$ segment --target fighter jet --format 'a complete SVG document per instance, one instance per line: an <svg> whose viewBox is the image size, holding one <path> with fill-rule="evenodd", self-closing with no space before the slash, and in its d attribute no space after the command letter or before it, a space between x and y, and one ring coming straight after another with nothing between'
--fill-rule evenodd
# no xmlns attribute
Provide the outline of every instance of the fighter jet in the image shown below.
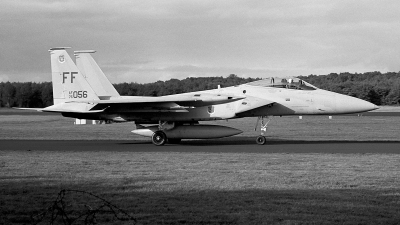
<svg viewBox="0 0 400 225"><path fill-rule="evenodd" d="M50 48L54 105L36 110L40 111L61 113L64 117L121 122L135 121L136 129L131 132L140 135L150 137L153 144L160 146L168 143L177 144L183 139L204 139L229 137L243 132L237 129L218 125L200 124L201 121L227 120L248 117L256 117L261 124L260 129L260 134L256 139L256 143L262 145L266 143L265 133L266 125L264 118L271 116L306 115L329 115L359 113L377 109L377 106L369 102L356 98L320 89L298 78L280 78L274 77L240 85L210 90L155 97L131 96L120 96L92 57L93 50L83 51L75 51L76 65L67 52L68 47Z"/></svg>

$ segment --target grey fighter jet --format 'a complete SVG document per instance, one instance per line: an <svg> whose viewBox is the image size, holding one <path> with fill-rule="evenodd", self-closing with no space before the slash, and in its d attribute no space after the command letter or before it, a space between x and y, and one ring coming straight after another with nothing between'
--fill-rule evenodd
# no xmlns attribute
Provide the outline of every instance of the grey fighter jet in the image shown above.
<svg viewBox="0 0 400 225"><path fill-rule="evenodd" d="M377 109L377 106L369 102L356 98L320 89L298 78L271 78L235 86L210 90L155 97L129 96L120 96L91 56L96 51L75 51L76 65L68 54L65 47L50 48L54 105L36 110L40 111L61 113L64 117L121 122L135 121L136 129L131 132L136 134L150 137L154 145L163 145L167 143L178 143L183 139L202 139L226 137L242 133L237 129L223 126L200 124L200 121L224 120L248 117L257 117L261 125L261 133L256 139L256 144L266 144L265 134L266 126L263 119L269 116L308 115L329 115L359 113Z"/></svg>

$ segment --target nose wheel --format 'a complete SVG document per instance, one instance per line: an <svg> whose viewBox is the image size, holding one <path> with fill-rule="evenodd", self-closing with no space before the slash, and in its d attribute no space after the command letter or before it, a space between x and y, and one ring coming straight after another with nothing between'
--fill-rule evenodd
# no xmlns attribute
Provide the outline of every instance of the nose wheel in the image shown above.
<svg viewBox="0 0 400 225"><path fill-rule="evenodd" d="M256 139L256 143L260 145L265 145L266 141L266 140L265 136L260 135L260 137L259 135Z"/></svg>

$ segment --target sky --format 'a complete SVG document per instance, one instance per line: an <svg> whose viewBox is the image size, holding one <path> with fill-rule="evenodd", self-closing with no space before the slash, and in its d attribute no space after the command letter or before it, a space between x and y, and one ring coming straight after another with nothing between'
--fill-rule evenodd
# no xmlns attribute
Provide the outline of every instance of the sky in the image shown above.
<svg viewBox="0 0 400 225"><path fill-rule="evenodd" d="M400 0L250 0L194 0L134 0L61 0L0 0L0 82L36 82L51 81L50 58L48 50L53 47L72 47L68 52L73 57L73 51L82 50L96 50L94 58L112 83L131 82L146 83L175 78L222 76L233 74L243 77L277 77L348 72L362 73L371 71L392 72L400 72Z"/></svg>

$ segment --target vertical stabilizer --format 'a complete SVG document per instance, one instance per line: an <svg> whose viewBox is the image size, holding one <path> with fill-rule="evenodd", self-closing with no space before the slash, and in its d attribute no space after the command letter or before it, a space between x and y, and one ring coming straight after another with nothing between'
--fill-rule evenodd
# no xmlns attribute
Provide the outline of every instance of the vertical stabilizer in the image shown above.
<svg viewBox="0 0 400 225"><path fill-rule="evenodd" d="M76 63L78 68L82 73L85 79L86 79L100 99L106 99L112 97L119 97L119 94L100 68L91 55L91 54L96 52L92 50L85 51L74 51L76 58Z"/></svg>
<svg viewBox="0 0 400 225"><path fill-rule="evenodd" d="M84 77L70 57L66 51L67 47L61 47L57 48L53 48L49 50L51 57L52 82L53 86L53 92L54 104L70 101L89 100L99 100L99 98Z"/></svg>

